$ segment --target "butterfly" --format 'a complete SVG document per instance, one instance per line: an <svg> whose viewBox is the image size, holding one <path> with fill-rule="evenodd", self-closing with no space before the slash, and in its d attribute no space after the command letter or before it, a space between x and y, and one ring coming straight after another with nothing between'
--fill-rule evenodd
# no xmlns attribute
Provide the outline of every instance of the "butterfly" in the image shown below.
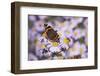
<svg viewBox="0 0 100 76"><path fill-rule="evenodd" d="M43 33L43 36L46 36L44 37L52 42L59 42L60 40L60 38L57 32L58 31L56 31L50 26L47 25L49 24L44 24L45 29Z"/></svg>

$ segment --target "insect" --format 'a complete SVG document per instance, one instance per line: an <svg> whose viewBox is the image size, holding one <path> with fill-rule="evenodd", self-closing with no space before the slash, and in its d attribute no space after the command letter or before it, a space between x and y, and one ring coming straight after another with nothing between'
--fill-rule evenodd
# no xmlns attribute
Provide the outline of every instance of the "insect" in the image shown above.
<svg viewBox="0 0 100 76"><path fill-rule="evenodd" d="M43 34L45 37L46 38L52 42L59 42L60 40L60 38L57 32L58 31L56 31L50 26L47 25L49 24L44 24L45 29L43 33Z"/></svg>

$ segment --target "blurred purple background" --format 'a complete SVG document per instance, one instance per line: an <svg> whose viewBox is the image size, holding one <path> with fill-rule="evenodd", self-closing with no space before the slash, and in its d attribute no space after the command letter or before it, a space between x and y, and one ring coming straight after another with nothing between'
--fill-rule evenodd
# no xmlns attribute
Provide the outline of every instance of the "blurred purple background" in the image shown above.
<svg viewBox="0 0 100 76"><path fill-rule="evenodd" d="M87 58L88 56L88 34L87 36L88 28L88 18L86 17L67 16L50 16L34 15L28 15L28 59L29 61L36 60L46 60L63 59L74 59ZM41 34L45 31L44 24L48 24L48 26L50 26L56 31L60 38L60 43L54 42L52 42L44 37L44 36Z"/></svg>

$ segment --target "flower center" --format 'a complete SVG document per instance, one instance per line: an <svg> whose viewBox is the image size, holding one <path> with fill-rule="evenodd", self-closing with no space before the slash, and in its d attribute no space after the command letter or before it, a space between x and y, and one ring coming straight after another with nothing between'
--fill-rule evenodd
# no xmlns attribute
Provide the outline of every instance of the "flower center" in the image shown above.
<svg viewBox="0 0 100 76"><path fill-rule="evenodd" d="M52 46L57 47L58 45L58 43L56 42L52 42Z"/></svg>
<svg viewBox="0 0 100 76"><path fill-rule="evenodd" d="M66 45L67 44L71 41L69 39L65 38L64 37L63 41Z"/></svg>
<svg viewBox="0 0 100 76"><path fill-rule="evenodd" d="M76 32L74 32L74 34L76 37L78 33Z"/></svg>

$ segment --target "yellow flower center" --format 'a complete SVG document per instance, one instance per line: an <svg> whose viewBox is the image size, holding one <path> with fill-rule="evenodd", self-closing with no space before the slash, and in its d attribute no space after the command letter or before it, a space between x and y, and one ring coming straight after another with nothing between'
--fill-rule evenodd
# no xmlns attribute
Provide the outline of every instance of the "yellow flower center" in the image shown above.
<svg viewBox="0 0 100 76"><path fill-rule="evenodd" d="M67 44L71 41L69 39L65 38L64 37L63 41L66 45Z"/></svg>
<svg viewBox="0 0 100 76"><path fill-rule="evenodd" d="M74 32L74 34L76 37L78 33L76 32Z"/></svg>
<svg viewBox="0 0 100 76"><path fill-rule="evenodd" d="M80 48L80 52L82 55L83 51L83 48Z"/></svg>
<svg viewBox="0 0 100 76"><path fill-rule="evenodd" d="M52 42L52 46L57 47L59 44L56 42Z"/></svg>
<svg viewBox="0 0 100 76"><path fill-rule="evenodd" d="M70 34L69 30L68 32L67 30L66 34Z"/></svg>
<svg viewBox="0 0 100 76"><path fill-rule="evenodd" d="M46 47L43 43L42 48L46 48Z"/></svg>

